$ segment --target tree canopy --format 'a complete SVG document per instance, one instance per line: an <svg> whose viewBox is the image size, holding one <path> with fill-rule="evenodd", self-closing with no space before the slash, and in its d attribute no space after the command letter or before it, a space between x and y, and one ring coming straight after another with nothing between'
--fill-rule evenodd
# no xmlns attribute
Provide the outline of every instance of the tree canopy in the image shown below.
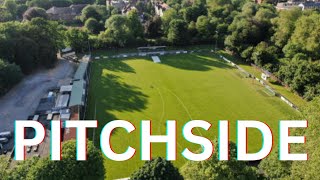
<svg viewBox="0 0 320 180"><path fill-rule="evenodd" d="M172 163L160 157L156 157L158 158L155 158L150 161L146 161L146 163L136 171L132 174L130 178L133 180L143 180L156 179L171 180L173 179L178 180L182 180L183 178L176 167L174 167Z"/></svg>

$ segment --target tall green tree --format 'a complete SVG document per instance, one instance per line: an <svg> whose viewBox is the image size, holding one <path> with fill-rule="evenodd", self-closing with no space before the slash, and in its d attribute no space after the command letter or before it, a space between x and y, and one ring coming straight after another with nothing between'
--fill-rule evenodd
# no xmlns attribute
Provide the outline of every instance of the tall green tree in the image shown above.
<svg viewBox="0 0 320 180"><path fill-rule="evenodd" d="M181 20L177 19L179 20L173 20L170 22L168 36L168 41L173 44L176 45L185 45L188 41L189 40L188 29L187 23L185 21Z"/></svg>
<svg viewBox="0 0 320 180"><path fill-rule="evenodd" d="M146 163L131 175L130 179L135 180L147 180L152 179L175 180L182 180L183 178L179 172L179 170L175 167L173 165L170 161L166 161L166 160L160 157L156 157L158 158L153 159L150 161L146 161Z"/></svg>
<svg viewBox="0 0 320 180"><path fill-rule="evenodd" d="M320 35L320 28L318 25L320 22L320 14L316 13L312 13L311 15L305 15L303 16L297 20L295 29L288 43L284 48L284 52L286 56L286 57L290 57L292 58L295 54L300 53L308 54L311 59L315 60L320 59L320 45L319 41Z"/></svg>
<svg viewBox="0 0 320 180"><path fill-rule="evenodd" d="M72 47L76 52L85 52L87 49L88 51L88 38L89 38L88 34L84 31L80 29L74 28L70 28L72 29L68 29L65 33L65 45L68 46Z"/></svg>
<svg viewBox="0 0 320 180"><path fill-rule="evenodd" d="M88 18L90 19L87 19L85 23L85 27L90 33L97 34L102 30L103 30L103 25L97 21L97 20L93 18Z"/></svg>
<svg viewBox="0 0 320 180"><path fill-rule="evenodd" d="M112 45L117 46L123 47L127 44L133 41L134 35L133 37L133 33L130 28L131 28L131 24L127 17L126 16L118 15L112 15L106 22L105 28L106 27L107 28L106 31L99 35L101 36L98 36L106 42Z"/></svg>
<svg viewBox="0 0 320 180"><path fill-rule="evenodd" d="M15 1L13 0L5 0L4 4L3 5L12 15L13 16L15 17L17 14L17 5Z"/></svg>
<svg viewBox="0 0 320 180"><path fill-rule="evenodd" d="M209 179L213 180L228 179L257 179L261 176L257 172L256 168L248 166L245 161L238 161L236 157L237 156L236 149L236 145L231 142L229 146L230 159L227 161L218 161L218 152L216 151L210 159L203 161L188 161L181 169L182 176L186 179Z"/></svg>
<svg viewBox="0 0 320 180"><path fill-rule="evenodd" d="M143 36L143 27L139 18L139 15L137 10L132 10L128 13L127 18L128 16L128 20L130 24L130 28L134 37L138 37L142 38Z"/></svg>
<svg viewBox="0 0 320 180"><path fill-rule="evenodd" d="M22 79L23 75L21 71L20 67L14 64L11 64L1 59L0 60L0 96L16 84Z"/></svg>

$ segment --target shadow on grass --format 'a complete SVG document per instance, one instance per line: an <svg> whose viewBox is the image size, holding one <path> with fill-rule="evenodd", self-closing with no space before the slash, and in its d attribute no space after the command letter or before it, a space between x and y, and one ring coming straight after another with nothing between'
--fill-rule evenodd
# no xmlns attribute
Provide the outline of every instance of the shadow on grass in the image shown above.
<svg viewBox="0 0 320 180"><path fill-rule="evenodd" d="M208 71L213 69L214 68L232 68L232 67L225 63L225 62L213 59L205 58L205 56L197 55L193 55L187 54L189 55L169 56L163 56L166 57L161 59L161 63L166 65L185 70L204 71ZM217 58L217 57L210 55L210 57L212 57Z"/></svg>
<svg viewBox="0 0 320 180"><path fill-rule="evenodd" d="M95 79L90 82L95 84L93 84L93 89L91 89L90 98L90 106L91 106L89 111L90 117L96 117L99 125L95 133L95 145L100 147L100 134L104 126L110 121L115 120L121 119L124 117L116 117L111 111L128 112L141 111L146 108L147 100L148 96L143 93L138 87L131 85L127 84L121 80L121 77L111 74L102 75L102 70L106 68L106 66L110 65L116 61L112 61L112 63L106 63L100 64L94 68L95 73L99 74L99 77L94 77ZM117 128L111 133L114 134L117 132ZM97 108L96 112L96 116L94 116L95 112L95 104ZM89 134L90 138L91 140L94 134ZM135 71L129 66L132 70L131 72ZM93 133L92 129L89 133ZM120 64L117 61L116 64Z"/></svg>
<svg viewBox="0 0 320 180"><path fill-rule="evenodd" d="M113 59L115 60L107 60L102 62L104 63L99 63L99 68L104 69L105 69L116 72L120 72L135 73L135 71L132 67L125 63L121 60Z"/></svg>

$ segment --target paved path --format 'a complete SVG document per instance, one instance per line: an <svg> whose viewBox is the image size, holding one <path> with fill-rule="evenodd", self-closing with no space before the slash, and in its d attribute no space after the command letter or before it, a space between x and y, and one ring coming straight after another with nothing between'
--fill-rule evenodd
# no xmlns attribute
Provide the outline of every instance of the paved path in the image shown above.
<svg viewBox="0 0 320 180"><path fill-rule="evenodd" d="M75 69L75 65L68 61L64 60L60 60L57 64L55 68L47 70L41 70L26 77L17 85L7 93L7 94L0 98L0 132L7 130L13 130L14 126L14 119L26 119L28 116L33 114L37 107L39 103L41 98L45 96L48 90L55 87L60 83L67 79L72 77Z"/></svg>

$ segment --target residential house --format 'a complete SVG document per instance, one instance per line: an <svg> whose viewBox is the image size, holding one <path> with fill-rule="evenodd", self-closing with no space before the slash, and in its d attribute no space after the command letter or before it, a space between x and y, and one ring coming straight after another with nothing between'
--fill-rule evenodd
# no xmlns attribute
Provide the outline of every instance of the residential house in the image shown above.
<svg viewBox="0 0 320 180"><path fill-rule="evenodd" d="M160 16L163 16L164 12L169 9L170 9L169 5L165 3L161 2L159 2L155 4L155 12L158 16L162 17Z"/></svg>
<svg viewBox="0 0 320 180"><path fill-rule="evenodd" d="M87 5L88 4L78 4L76 5L72 5L68 7L56 7L54 6L47 10L46 12L51 20L56 20L71 21L75 20L75 17L80 16L82 11Z"/></svg>

